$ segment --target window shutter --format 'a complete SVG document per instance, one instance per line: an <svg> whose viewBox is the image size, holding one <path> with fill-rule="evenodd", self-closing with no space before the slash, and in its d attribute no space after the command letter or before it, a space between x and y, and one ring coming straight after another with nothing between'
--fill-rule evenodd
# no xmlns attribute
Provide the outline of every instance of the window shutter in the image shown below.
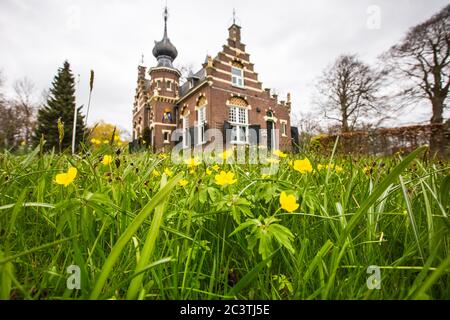
<svg viewBox="0 0 450 320"><path fill-rule="evenodd" d="M292 145L294 153L295 152L299 152L299 131L297 127L291 127L291 139L293 146Z"/></svg>
<svg viewBox="0 0 450 320"><path fill-rule="evenodd" d="M249 128L249 141L250 145L255 145L259 144L259 137L260 125L250 125Z"/></svg>
<svg viewBox="0 0 450 320"><path fill-rule="evenodd" d="M190 146L194 146L195 144L196 137L195 136L195 127L191 127L189 128L190 142Z"/></svg>
<svg viewBox="0 0 450 320"><path fill-rule="evenodd" d="M224 133L223 131L224 145L225 145L231 141L231 131L232 127L230 123L226 121L224 123Z"/></svg>

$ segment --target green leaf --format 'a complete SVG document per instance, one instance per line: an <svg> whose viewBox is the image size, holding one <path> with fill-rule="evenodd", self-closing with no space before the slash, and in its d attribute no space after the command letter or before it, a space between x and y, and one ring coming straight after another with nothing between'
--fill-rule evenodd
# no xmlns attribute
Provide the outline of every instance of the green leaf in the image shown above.
<svg viewBox="0 0 450 320"><path fill-rule="evenodd" d="M447 175L443 180L441 183L440 192L441 190L440 198L441 196L441 202L442 206L446 209L448 205L450 196L450 175Z"/></svg>
<svg viewBox="0 0 450 320"><path fill-rule="evenodd" d="M105 262L98 278L91 293L90 299L98 299L102 289L105 284L108 277L111 272L114 265L119 257L125 246L150 214L169 194L182 178L184 174L180 173L169 181L163 188L158 191L152 199L141 211L130 224L114 246Z"/></svg>
<svg viewBox="0 0 450 320"><path fill-rule="evenodd" d="M250 284L261 272L267 265L270 260L271 260L273 256L277 251L270 256L266 259L262 261L259 263L242 278L232 289L229 293L231 295L236 296L239 292Z"/></svg>

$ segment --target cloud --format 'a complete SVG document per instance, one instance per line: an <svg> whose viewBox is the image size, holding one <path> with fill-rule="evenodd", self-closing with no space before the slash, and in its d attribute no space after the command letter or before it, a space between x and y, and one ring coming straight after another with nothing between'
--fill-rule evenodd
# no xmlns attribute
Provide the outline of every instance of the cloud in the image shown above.
<svg viewBox="0 0 450 320"><path fill-rule="evenodd" d="M446 1L407 0L339 1L326 0L310 1L256 1L210 1L204 0L194 1L170 0L169 36L180 52L175 65L192 65L199 69L207 53L215 55L226 41L228 28L231 23L233 6L237 9L238 22L242 25L242 37L264 87L275 87L281 95L292 92L294 112L313 110L313 84L322 71L341 53L358 52L364 60L375 64L376 57L400 39L410 27L426 19L445 5ZM90 69L94 69L96 77L89 120L90 124L101 119L131 130L131 116L137 76L137 66L143 52L146 66L151 67L156 63L151 53L155 40L161 40L163 30L162 9L166 1L120 1L101 0L97 1L43 0L1 0L0 5L0 42L2 46L0 53L0 69L6 77L9 89L15 79L26 76L32 79L41 90L49 87L57 70L67 58L75 75L80 75L77 99L79 105L87 105ZM367 28L367 8L373 5L380 7L380 29L372 30ZM420 114L417 119L425 117Z"/></svg>

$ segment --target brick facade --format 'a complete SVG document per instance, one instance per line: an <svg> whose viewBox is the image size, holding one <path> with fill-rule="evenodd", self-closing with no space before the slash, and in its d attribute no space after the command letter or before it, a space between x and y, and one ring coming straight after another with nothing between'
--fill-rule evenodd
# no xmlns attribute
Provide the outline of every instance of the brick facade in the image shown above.
<svg viewBox="0 0 450 320"><path fill-rule="evenodd" d="M158 60L158 66L149 70L150 80L145 77L146 67L138 66L138 79L133 112L133 140L143 137L145 127L150 129L150 141L146 141L155 152L169 150L177 143L168 138L175 129L183 130L193 136L190 141L185 141L186 146L201 143L198 126L200 113L198 109L205 108L203 112L205 129L219 129L228 142L233 137L236 143L255 143L255 139L250 139L251 133L257 133L259 142L267 144L269 148L278 148L282 150L292 150L292 142L290 120L291 105L289 93L285 101L279 101L277 96L271 94L270 89L264 89L250 60L250 56L245 50L245 46L241 41L241 28L234 23L229 29L229 36L222 50L213 58L208 55L201 69L195 74L190 74L186 82L179 84L181 73L170 64L177 54L175 48L155 48L153 53ZM171 46L166 27L164 39L160 42ZM236 118L230 119L230 107L235 107ZM238 75L233 85L232 67ZM272 144L278 137L279 145ZM204 139L207 145L209 140L207 135ZM232 119L239 119L238 126ZM246 117L248 121L244 124L241 123ZM243 135L236 136L241 129ZM234 131L228 130L234 127Z"/></svg>

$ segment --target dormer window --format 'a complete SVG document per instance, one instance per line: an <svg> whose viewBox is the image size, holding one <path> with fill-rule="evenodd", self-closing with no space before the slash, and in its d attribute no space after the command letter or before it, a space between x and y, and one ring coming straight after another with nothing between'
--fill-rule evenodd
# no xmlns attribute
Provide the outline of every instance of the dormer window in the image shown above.
<svg viewBox="0 0 450 320"><path fill-rule="evenodd" d="M240 87L244 87L244 77L243 70L244 69L233 66L231 69L232 77L232 84L235 86Z"/></svg>

